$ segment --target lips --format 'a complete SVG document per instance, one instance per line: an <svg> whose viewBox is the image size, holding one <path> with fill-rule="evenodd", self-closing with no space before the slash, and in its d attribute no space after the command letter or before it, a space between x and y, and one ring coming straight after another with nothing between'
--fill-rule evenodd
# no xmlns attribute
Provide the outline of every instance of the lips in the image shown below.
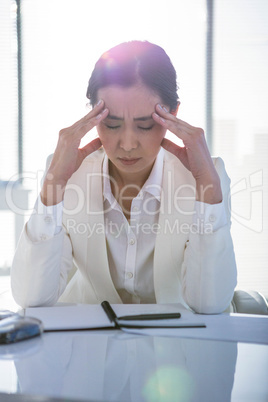
<svg viewBox="0 0 268 402"><path fill-rule="evenodd" d="M141 158L127 158L123 157L125 158L118 158L121 163L125 165L132 165L138 162Z"/></svg>

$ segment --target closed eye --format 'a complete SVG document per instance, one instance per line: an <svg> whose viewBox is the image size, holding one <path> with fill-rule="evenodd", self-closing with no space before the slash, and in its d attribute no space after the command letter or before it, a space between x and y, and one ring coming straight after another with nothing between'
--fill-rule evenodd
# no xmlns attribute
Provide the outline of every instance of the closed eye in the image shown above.
<svg viewBox="0 0 268 402"><path fill-rule="evenodd" d="M115 126L111 126L106 124L104 125L109 129L114 130L120 128L120 125Z"/></svg>
<svg viewBox="0 0 268 402"><path fill-rule="evenodd" d="M148 127L137 127L142 130L147 131L151 130L153 128L154 124Z"/></svg>
<svg viewBox="0 0 268 402"><path fill-rule="evenodd" d="M111 125L105 124L106 127L111 130L115 130L120 128L122 126L118 125L115 126ZM154 126L154 124L152 124L152 125L148 127L144 127L138 126L138 129L145 131L147 131L151 130Z"/></svg>

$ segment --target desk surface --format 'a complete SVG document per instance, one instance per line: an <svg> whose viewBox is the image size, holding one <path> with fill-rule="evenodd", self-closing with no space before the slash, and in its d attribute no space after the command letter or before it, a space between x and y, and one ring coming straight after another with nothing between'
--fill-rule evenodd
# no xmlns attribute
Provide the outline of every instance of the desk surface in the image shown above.
<svg viewBox="0 0 268 402"><path fill-rule="evenodd" d="M268 400L268 345L225 341L127 334L116 330L98 331L81 331L45 333L40 337L0 348L0 393L10 393L11 402L21 395L41 396L52 398L63 398L70 400L144 402L159 401L163 402L192 401L218 402L233 401L252 401L256 402ZM0 395L0 401L9 400Z"/></svg>

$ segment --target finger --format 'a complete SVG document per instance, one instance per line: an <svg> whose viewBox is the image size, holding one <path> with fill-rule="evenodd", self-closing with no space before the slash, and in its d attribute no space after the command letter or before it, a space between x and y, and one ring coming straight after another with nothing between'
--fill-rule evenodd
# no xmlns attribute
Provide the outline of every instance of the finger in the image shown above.
<svg viewBox="0 0 268 402"><path fill-rule="evenodd" d="M176 121L178 120L176 116L168 111L166 107L159 104L157 104L155 108L157 113L158 114L162 117L166 119L167 119L171 120Z"/></svg>
<svg viewBox="0 0 268 402"><path fill-rule="evenodd" d="M69 127L69 129L74 129L89 120L89 119L98 115L104 107L104 102L103 100L99 100L99 102L95 105L93 109L91 110L84 116Z"/></svg>
<svg viewBox="0 0 268 402"><path fill-rule="evenodd" d="M165 107L166 106L162 106L159 104L156 105L156 110L157 114L165 120L172 121L176 123L177 123L187 131L189 131L189 133L193 132L196 128L197 127L192 126L186 122L180 119L179 119L174 115L168 111Z"/></svg>
<svg viewBox="0 0 268 402"><path fill-rule="evenodd" d="M161 146L169 152L176 156L183 164L189 171L190 169L189 163L188 161L187 152L185 147L181 147L177 145L171 141L165 138L162 141Z"/></svg>
<svg viewBox="0 0 268 402"><path fill-rule="evenodd" d="M84 116L85 121L86 120L93 117L97 116L102 110L103 108L104 110L105 105L103 100L101 98L98 102L92 109L89 113Z"/></svg>
<svg viewBox="0 0 268 402"><path fill-rule="evenodd" d="M97 115L92 117L89 119L85 120L75 127L73 128L74 130L73 134L74 134L77 139L80 139L94 127L98 125L102 120L106 118L109 112L108 108L104 108L106 109L101 110Z"/></svg>
<svg viewBox="0 0 268 402"><path fill-rule="evenodd" d="M183 141L185 141L189 135L182 125L180 125L179 120L175 118L177 120L173 121L172 121L160 116L159 114L154 112L152 115L153 119L159 124L168 130L173 133L179 138Z"/></svg>
<svg viewBox="0 0 268 402"><path fill-rule="evenodd" d="M100 140L100 138L97 138L93 140L88 144L84 146L84 147L80 149L80 151L83 155L83 159L84 158L97 150L102 146L102 144Z"/></svg>
<svg viewBox="0 0 268 402"><path fill-rule="evenodd" d="M177 157L178 157L179 150L181 147L177 145L173 142L165 138L162 141L161 146L169 152L173 154Z"/></svg>
<svg viewBox="0 0 268 402"><path fill-rule="evenodd" d="M104 107L104 102L101 98L94 107L81 119L76 123L78 123L82 122L99 114L100 112Z"/></svg>

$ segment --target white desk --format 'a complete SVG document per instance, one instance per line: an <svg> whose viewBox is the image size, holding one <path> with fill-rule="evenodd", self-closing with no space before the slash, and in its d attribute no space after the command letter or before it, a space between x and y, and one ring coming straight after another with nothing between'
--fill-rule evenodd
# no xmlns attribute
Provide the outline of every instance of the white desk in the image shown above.
<svg viewBox="0 0 268 402"><path fill-rule="evenodd" d="M151 402L155 401L166 402L190 401L207 402L240 402L244 401L264 402L268 400L268 344L260 344L202 339L191 339L191 333L184 337L145 336L125 333L117 330L109 331L81 331L44 333L41 337L8 346L0 346L0 392L11 393L6 399L0 394L0 401L12 401L23 395L29 395L23 401L31 402L30 396L37 395L52 398L63 398L72 400L97 401ZM191 329L195 335L196 329Z"/></svg>

